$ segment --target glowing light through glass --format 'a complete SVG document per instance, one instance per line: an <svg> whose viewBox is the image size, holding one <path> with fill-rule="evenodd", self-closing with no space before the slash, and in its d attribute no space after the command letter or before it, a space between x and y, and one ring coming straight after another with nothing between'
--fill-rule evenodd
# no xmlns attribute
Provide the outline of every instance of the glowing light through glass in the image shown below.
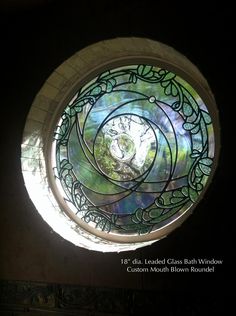
<svg viewBox="0 0 236 316"><path fill-rule="evenodd" d="M142 235L158 230L183 214L198 200L210 174L214 155L214 133L210 116L204 102L192 87L184 80L170 71L149 65L131 65L108 70L90 81L73 96L61 115L55 130L52 156L52 166L57 187L61 193L68 208L78 218L91 227L109 234L128 235Z"/></svg>

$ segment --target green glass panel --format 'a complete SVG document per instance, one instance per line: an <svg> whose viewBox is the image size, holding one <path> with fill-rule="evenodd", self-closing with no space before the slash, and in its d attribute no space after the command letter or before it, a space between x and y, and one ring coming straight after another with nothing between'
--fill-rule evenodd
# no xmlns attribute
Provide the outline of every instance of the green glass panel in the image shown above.
<svg viewBox="0 0 236 316"><path fill-rule="evenodd" d="M149 65L140 64L123 66L105 71L86 83L70 100L62 114L55 131L55 152L56 160L55 176L60 182L65 194L65 199L74 206L73 210L81 220L85 220L87 224L110 233L119 234L141 234L151 232L162 227L179 216L198 200L200 194L206 184L210 174L215 151L214 132L211 117L205 104L194 88L187 82L172 72Z"/></svg>

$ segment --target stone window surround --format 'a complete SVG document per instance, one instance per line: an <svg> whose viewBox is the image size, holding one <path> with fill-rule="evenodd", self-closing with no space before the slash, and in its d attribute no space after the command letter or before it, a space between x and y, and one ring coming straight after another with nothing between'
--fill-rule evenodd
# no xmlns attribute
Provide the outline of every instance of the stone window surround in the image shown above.
<svg viewBox="0 0 236 316"><path fill-rule="evenodd" d="M149 240L144 236L134 236L123 239L109 236L109 240L103 233L94 233L76 222L73 218L63 211L63 201L59 196L55 197L55 189L51 184L50 178L53 177L49 167L52 133L59 116L64 107L78 87L84 84L89 78L93 78L98 71L102 72L108 64L117 66L129 63L145 61L149 60L158 65L173 71L181 76L195 88L208 107L211 116L215 123L214 127L216 143L216 163L219 155L219 131L218 114L215 110L215 100L205 79L196 67L184 56L169 46L149 39L139 38L118 38L110 40L106 40L86 47L68 59L55 70L47 80L35 98L27 118L22 141L22 171L26 187L32 200L40 214L53 229L63 237L76 245L90 249L104 252L133 250L152 243L164 237L181 224L192 212L186 212L176 221L154 233ZM215 163L210 178L211 179L216 167ZM210 182L209 180L204 192Z"/></svg>

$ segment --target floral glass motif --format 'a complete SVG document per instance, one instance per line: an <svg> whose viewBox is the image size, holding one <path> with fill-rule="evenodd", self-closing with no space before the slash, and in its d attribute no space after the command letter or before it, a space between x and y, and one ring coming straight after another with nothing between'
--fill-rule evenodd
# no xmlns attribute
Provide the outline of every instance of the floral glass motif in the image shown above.
<svg viewBox="0 0 236 316"><path fill-rule="evenodd" d="M79 89L62 113L54 133L53 148L55 182L70 210L80 219L96 229L112 234L127 235L147 234L163 227L183 214L197 201L209 177L214 156L214 133L210 115L207 108L198 94L187 82L172 72L149 65L140 64L120 67L104 72Z"/></svg>

